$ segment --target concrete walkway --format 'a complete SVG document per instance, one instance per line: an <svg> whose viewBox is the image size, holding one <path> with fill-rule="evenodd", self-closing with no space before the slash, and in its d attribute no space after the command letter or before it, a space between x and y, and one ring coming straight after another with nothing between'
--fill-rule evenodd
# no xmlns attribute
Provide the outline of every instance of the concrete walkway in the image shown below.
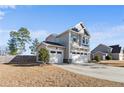
<svg viewBox="0 0 124 93"><path fill-rule="evenodd" d="M100 64L90 63L86 63L82 64L78 65L80 64L55 64L55 66L62 68L69 71L83 75L89 76L102 79L113 81L119 82L123 82L124 84L124 68L120 67L113 67Z"/></svg>

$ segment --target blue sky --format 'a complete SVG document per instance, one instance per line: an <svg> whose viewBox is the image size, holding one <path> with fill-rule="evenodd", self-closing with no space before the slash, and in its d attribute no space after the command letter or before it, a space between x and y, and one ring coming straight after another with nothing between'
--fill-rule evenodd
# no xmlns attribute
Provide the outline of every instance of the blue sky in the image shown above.
<svg viewBox="0 0 124 93"><path fill-rule="evenodd" d="M0 6L0 46L6 46L7 41L9 38L9 32L13 30L17 30L21 27L25 27L28 28L31 33L31 36L33 39L38 37L39 41L43 41L45 38L47 36L52 33L60 33L64 31L78 23L78 22L82 21L87 28L89 32L91 35L91 39L90 44L91 50L99 44L101 43L109 45L115 44L119 44L123 46L124 46L124 6L44 6L40 5L42 6ZM29 53L29 51L26 52ZM28 44L27 47L29 46Z"/></svg>

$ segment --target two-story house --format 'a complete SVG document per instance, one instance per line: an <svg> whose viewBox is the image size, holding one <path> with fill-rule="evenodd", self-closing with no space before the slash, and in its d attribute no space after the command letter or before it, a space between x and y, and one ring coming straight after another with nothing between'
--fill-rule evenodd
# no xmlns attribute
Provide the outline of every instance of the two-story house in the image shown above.
<svg viewBox="0 0 124 93"><path fill-rule="evenodd" d="M90 52L89 54L90 49L89 47L90 35L86 28L82 22L79 23L73 27L58 35L56 34L52 34L47 37L45 41L44 41L38 46L37 57L37 61L40 62L39 58L38 57L38 51L42 48L47 48L49 50L50 58L50 63L64 63L62 62L69 63L81 63L88 62L90 59Z"/></svg>
<svg viewBox="0 0 124 93"><path fill-rule="evenodd" d="M91 57L93 60L95 56L100 56L98 57L102 60L106 60L106 56L109 55L112 57L112 60L124 60L124 50L121 46L117 45L108 46L103 44L99 44L98 46L91 51Z"/></svg>

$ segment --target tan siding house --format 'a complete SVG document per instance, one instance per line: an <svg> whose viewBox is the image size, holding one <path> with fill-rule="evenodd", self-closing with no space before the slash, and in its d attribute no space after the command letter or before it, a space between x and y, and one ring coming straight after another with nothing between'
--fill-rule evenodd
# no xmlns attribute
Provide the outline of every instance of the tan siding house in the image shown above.
<svg viewBox="0 0 124 93"><path fill-rule="evenodd" d="M49 50L50 58L50 63L64 63L62 62L69 63L81 63L88 62L90 59L90 55L89 51L90 51L89 47L90 35L86 28L81 21L80 23L79 23L73 27L58 35L54 34L49 35L44 42L41 43L38 48L37 53L37 61L40 62L38 59L38 51L42 48L44 47L48 49Z"/></svg>

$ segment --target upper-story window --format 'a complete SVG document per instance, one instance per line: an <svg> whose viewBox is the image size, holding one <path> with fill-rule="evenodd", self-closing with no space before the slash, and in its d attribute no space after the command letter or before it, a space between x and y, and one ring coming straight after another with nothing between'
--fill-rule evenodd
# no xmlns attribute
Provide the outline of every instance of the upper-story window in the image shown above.
<svg viewBox="0 0 124 93"><path fill-rule="evenodd" d="M72 41L74 42L78 42L78 36L74 34L72 34Z"/></svg>
<svg viewBox="0 0 124 93"><path fill-rule="evenodd" d="M76 37L73 37L73 41L76 42L77 42L77 41Z"/></svg>
<svg viewBox="0 0 124 93"><path fill-rule="evenodd" d="M89 43L89 39L86 39L86 44L88 44Z"/></svg>
<svg viewBox="0 0 124 93"><path fill-rule="evenodd" d="M83 45L85 42L85 37L83 37Z"/></svg>
<svg viewBox="0 0 124 93"><path fill-rule="evenodd" d="M82 40L82 42L81 42L83 46L86 45L84 46L88 46L89 42L89 39L85 37L83 37Z"/></svg>

